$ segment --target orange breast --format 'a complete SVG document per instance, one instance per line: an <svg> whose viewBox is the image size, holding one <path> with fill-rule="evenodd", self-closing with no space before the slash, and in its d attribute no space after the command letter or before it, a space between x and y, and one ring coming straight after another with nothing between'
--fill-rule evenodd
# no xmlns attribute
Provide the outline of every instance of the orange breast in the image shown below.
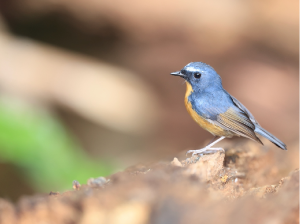
<svg viewBox="0 0 300 224"><path fill-rule="evenodd" d="M208 121L204 118L200 116L197 112L193 110L191 103L188 100L189 95L193 92L192 86L187 82L186 83L186 88L187 86L185 97L185 105L188 112L196 123L209 132L215 136L226 136L230 137L231 134L227 131L224 130L220 127Z"/></svg>

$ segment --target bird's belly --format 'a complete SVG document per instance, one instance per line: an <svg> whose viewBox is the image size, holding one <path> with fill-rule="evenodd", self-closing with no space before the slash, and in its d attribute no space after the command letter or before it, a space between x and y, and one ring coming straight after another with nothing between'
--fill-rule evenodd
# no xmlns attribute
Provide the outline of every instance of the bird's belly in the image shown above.
<svg viewBox="0 0 300 224"><path fill-rule="evenodd" d="M234 134L229 131L225 130L219 126L215 125L199 115L192 107L191 102L190 103L186 97L185 100L185 105L188 112L196 123L209 132L213 135L215 136L219 136L232 137L233 135Z"/></svg>

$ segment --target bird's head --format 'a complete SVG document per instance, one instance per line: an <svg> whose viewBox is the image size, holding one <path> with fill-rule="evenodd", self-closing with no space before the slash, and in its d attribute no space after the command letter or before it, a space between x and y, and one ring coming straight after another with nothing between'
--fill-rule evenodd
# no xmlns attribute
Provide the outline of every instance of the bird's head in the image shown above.
<svg viewBox="0 0 300 224"><path fill-rule="evenodd" d="M188 64L181 70L176 72L171 73L171 75L178 76L179 76L185 79L192 87L193 91L200 91L204 90L208 88L222 88L222 84L220 76L217 73L212 67L202 62L192 62Z"/></svg>

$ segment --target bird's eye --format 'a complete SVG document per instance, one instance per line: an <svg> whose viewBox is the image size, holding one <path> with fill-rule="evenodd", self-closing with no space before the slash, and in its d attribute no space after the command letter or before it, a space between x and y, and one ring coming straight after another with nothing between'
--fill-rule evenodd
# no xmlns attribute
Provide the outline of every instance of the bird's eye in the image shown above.
<svg viewBox="0 0 300 224"><path fill-rule="evenodd" d="M194 76L197 80L198 79L201 77L201 74L199 73L195 73Z"/></svg>

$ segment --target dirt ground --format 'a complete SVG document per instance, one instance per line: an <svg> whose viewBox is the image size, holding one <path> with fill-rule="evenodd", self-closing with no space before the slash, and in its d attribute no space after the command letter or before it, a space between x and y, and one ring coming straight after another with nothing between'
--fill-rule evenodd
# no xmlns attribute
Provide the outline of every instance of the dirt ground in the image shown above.
<svg viewBox="0 0 300 224"><path fill-rule="evenodd" d="M262 146L248 140L247 143L238 143L224 147L227 151L201 156L186 157L179 155L180 160L175 157L172 161L162 161L149 164L140 164L107 177L92 178L88 180L86 185L73 181L73 190L65 192L52 192L48 195L31 196L23 197L16 205L4 199L0 199L0 224L7 224L20 223L24 224L45 223L116 224L146 224L221 223L271 224L292 223L299 223L299 170L290 171L290 165L286 156L289 151L283 151L279 159L274 152L277 148L270 145Z"/></svg>

